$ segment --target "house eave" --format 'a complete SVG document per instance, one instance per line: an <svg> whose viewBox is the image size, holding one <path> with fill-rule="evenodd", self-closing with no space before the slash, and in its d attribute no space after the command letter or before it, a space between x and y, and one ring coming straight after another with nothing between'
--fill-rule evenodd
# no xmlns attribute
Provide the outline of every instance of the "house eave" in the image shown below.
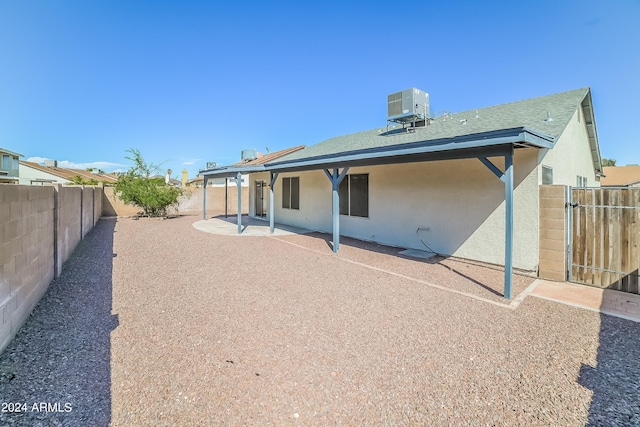
<svg viewBox="0 0 640 427"><path fill-rule="evenodd" d="M502 156L509 152L512 146L542 148L552 148L555 141L553 137L526 127L520 127L476 134L463 135L451 138L421 141L395 145L358 150L346 151L324 155L298 159L271 162L266 164L247 167L227 167L200 171L199 175L215 178L235 177L238 172L245 174L271 171L276 172L286 172L325 169L338 167L409 163L415 162L483 157Z"/></svg>
<svg viewBox="0 0 640 427"><path fill-rule="evenodd" d="M330 168L352 166L361 166L428 161L497 156L504 155L512 145L540 148L549 148L553 146L554 138L527 128L515 128L480 134L462 136L437 140L430 140L377 148L337 153L315 157L270 163L266 165L266 170L281 172Z"/></svg>

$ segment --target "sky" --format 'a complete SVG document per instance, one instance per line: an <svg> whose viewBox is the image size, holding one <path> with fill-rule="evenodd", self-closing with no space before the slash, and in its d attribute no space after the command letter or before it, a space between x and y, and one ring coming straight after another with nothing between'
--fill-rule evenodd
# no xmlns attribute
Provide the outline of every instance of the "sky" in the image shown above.
<svg viewBox="0 0 640 427"><path fill-rule="evenodd" d="M145 160L178 177L184 168L192 178L211 161L223 166L239 161L242 149L252 148L264 154L298 145L313 145L331 137L386 126L387 95L413 87L429 92L431 111L459 112L591 86L601 155L616 160L618 165L640 164L640 140L636 126L640 118L640 0L590 1L440 1L398 2L334 0L319 2L246 0L242 2L139 0L39 0L0 0L0 147L23 154L25 160L56 159L63 167L96 167L108 172L129 169L128 150L139 149Z"/></svg>

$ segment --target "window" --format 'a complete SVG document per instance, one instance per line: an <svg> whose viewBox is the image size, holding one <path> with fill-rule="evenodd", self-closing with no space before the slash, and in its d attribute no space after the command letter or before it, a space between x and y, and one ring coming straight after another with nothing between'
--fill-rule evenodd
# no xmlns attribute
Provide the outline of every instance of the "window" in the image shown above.
<svg viewBox="0 0 640 427"><path fill-rule="evenodd" d="M2 155L2 169L5 170L10 170L11 168L11 157L8 155Z"/></svg>
<svg viewBox="0 0 640 427"><path fill-rule="evenodd" d="M544 185L548 185L553 184L553 168L543 165L542 168L542 184Z"/></svg>
<svg viewBox="0 0 640 427"><path fill-rule="evenodd" d="M18 157L13 157L12 160L12 169L17 170L19 169L19 162Z"/></svg>
<svg viewBox="0 0 640 427"><path fill-rule="evenodd" d="M578 176L577 177L577 187L587 187L587 179L586 177Z"/></svg>
<svg viewBox="0 0 640 427"><path fill-rule="evenodd" d="M282 203L282 207L286 209L299 209L299 200L300 196L299 191L299 177L287 177L282 180L283 184Z"/></svg>
<svg viewBox="0 0 640 427"><path fill-rule="evenodd" d="M368 174L354 174L352 175L347 175L340 184L339 189L340 204L339 209L341 215L364 217L369 217L368 204Z"/></svg>

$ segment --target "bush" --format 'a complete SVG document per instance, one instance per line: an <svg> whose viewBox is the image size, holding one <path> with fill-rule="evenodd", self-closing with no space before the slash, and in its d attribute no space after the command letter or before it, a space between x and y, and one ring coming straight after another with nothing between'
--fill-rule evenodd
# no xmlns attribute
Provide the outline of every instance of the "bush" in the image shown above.
<svg viewBox="0 0 640 427"><path fill-rule="evenodd" d="M114 191L117 197L125 203L135 205L141 208L143 215L154 217L166 216L169 208L173 207L177 209L178 199L185 192L180 188L166 185L164 179L150 177L153 172L160 169L156 166L145 162L139 150L135 149L127 150L134 157L125 157L134 162L134 166L124 173L119 175L118 180L114 187Z"/></svg>

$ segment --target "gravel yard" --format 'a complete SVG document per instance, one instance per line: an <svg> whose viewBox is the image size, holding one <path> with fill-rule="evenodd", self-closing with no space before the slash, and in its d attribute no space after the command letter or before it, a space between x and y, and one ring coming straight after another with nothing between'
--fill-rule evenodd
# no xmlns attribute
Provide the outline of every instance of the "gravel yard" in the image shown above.
<svg viewBox="0 0 640 427"><path fill-rule="evenodd" d="M0 394L2 401L70 403L70 412L0 413L0 425L90 425L139 426L210 425L518 425L529 426L640 425L640 324L528 296L514 311L501 296L503 275L500 271L444 259L419 260L396 256L394 249L343 238L340 255L333 254L324 234L271 237L242 237L207 234L192 227L198 216L163 220L103 219L78 248L18 336L0 357ZM533 279L515 276L514 296L526 288Z"/></svg>

